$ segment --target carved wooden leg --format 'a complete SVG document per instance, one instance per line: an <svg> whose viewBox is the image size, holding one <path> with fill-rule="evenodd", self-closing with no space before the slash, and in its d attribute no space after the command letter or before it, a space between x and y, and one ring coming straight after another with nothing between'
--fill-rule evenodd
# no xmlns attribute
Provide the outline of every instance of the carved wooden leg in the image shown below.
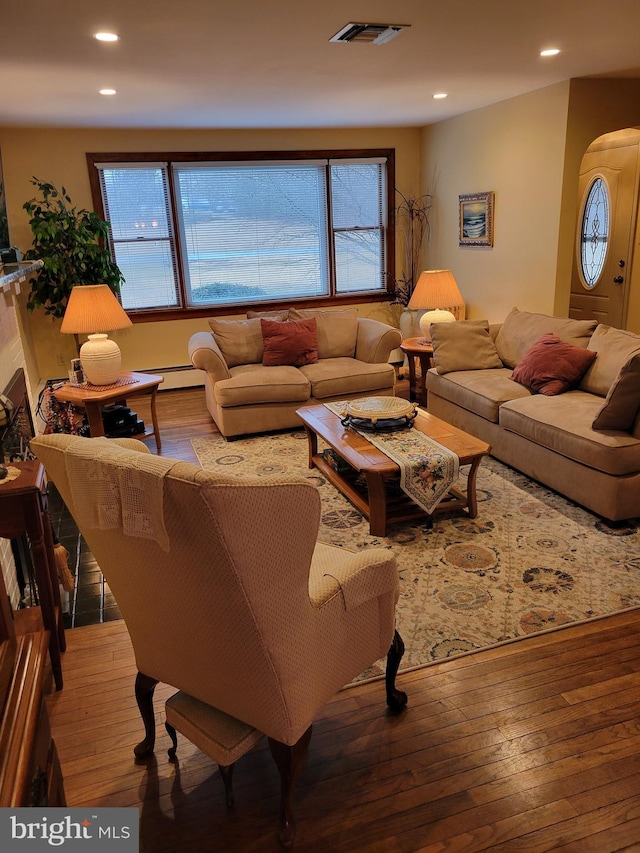
<svg viewBox="0 0 640 853"><path fill-rule="evenodd" d="M234 764L229 765L218 765L219 770L225 787L225 800L227 808L230 809L234 807L235 800L232 785L233 772Z"/></svg>
<svg viewBox="0 0 640 853"><path fill-rule="evenodd" d="M145 737L134 749L134 753L137 758L146 758L153 754L155 742L155 720L153 704L153 696L158 680L150 677L138 672L136 677L135 686L135 694L137 703L145 728Z"/></svg>
<svg viewBox="0 0 640 853"><path fill-rule="evenodd" d="M286 847L292 847L295 836L295 821L293 815L292 803L293 785L302 765L312 733L311 725L293 746L287 745L268 737L271 752L280 774L281 784L281 793L279 839L282 845Z"/></svg>
<svg viewBox="0 0 640 853"><path fill-rule="evenodd" d="M165 728L171 739L172 743L172 747L168 751L169 760L173 762L176 761L177 743L177 733L175 728L169 723L165 721Z"/></svg>
<svg viewBox="0 0 640 853"><path fill-rule="evenodd" d="M407 704L408 698L406 693L397 689L395 685L395 680L405 649L404 644L397 630L394 633L394 637L387 655L387 663L385 679L386 695L387 704L392 712L397 713L403 710Z"/></svg>

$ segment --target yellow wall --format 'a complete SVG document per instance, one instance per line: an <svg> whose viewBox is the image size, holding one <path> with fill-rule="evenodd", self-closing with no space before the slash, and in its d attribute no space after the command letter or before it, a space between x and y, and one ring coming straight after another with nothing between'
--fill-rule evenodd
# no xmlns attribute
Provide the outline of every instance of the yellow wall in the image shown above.
<svg viewBox="0 0 640 853"><path fill-rule="evenodd" d="M577 189L581 158L592 141L604 133L640 124L640 79L579 79L567 81L424 128L422 136L422 169L424 188L435 181L435 198L427 266L452 269L467 303L467 316L500 321L512 307L567 316L578 206ZM458 194L495 191L495 240L493 249L458 247ZM627 327L640 332L640 261L635 262Z"/></svg>
<svg viewBox="0 0 640 853"><path fill-rule="evenodd" d="M567 141L564 160L564 179L562 191L562 205L560 221L556 297L556 314L566 314L569 303L571 273L574 255L578 208L577 192L580 163L587 148L596 138L606 133L630 127L640 126L640 79L576 79L571 81L567 125ZM637 254L633 270L633 279L630 283L630 297L627 328L640 334L640 259Z"/></svg>
<svg viewBox="0 0 640 853"><path fill-rule="evenodd" d="M35 193L29 179L34 176L66 188L76 206L92 209L92 204L85 154L91 152L254 150L288 150L392 147L396 149L396 186L408 191L420 185L420 131L416 128L285 130L137 130L0 128L0 148L3 162L11 241L24 251L31 245L31 234L22 204ZM188 364L187 341L192 333L208 328L206 321L194 319L160 323L143 323L113 334L122 351L124 368L146 370ZM73 337L59 334L59 324L39 311L27 316L23 298L20 302L24 322L31 330L35 358L41 379L65 376L70 358L75 355ZM386 305L359 305L361 314L391 320L398 315Z"/></svg>
<svg viewBox="0 0 640 853"><path fill-rule="evenodd" d="M556 264L569 88L568 81L425 127L422 140L423 180L430 179L435 186L432 231L427 263L430 268L452 269L467 304L467 317L501 321L512 307L547 313L553 312L556 274ZM459 247L459 195L486 191L495 192L494 247Z"/></svg>
<svg viewBox="0 0 640 853"><path fill-rule="evenodd" d="M423 128L394 128L287 130L135 130L0 128L11 241L25 251L32 241L22 203L33 195L30 176L65 185L77 206L92 207L85 152L205 150L265 150L394 147L396 151L396 185L405 192L434 191L431 237L425 267L452 269L467 303L467 316L500 322L512 307L561 315L567 313L577 208L577 181L581 157L593 139L608 131L640 124L640 80L584 79L567 81ZM207 328L206 321L193 319L161 323L144 323L113 334L122 349L125 369L159 369L187 364L186 344L192 332ZM39 313L28 315L24 295L19 301L25 350L31 381L64 375L70 358L75 354L72 337L58 334L59 323ZM458 247L458 196L462 193L495 191L495 242L492 248ZM396 323L398 311L386 305L359 305L361 313ZM640 314L640 281L633 282L629 313ZM640 326L640 315L629 327Z"/></svg>

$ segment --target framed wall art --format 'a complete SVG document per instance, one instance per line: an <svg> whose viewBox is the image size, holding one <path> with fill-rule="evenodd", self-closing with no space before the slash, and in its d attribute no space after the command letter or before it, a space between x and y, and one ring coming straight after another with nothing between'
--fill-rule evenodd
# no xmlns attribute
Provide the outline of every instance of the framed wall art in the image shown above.
<svg viewBox="0 0 640 853"><path fill-rule="evenodd" d="M459 246L474 246L493 247L493 224L494 192L483 192L481 193L459 195Z"/></svg>

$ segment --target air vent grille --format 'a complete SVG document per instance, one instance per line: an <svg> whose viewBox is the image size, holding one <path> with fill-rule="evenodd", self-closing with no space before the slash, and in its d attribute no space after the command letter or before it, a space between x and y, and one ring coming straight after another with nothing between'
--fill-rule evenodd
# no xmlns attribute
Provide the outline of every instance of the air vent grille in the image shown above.
<svg viewBox="0 0 640 853"><path fill-rule="evenodd" d="M384 44L399 34L400 31L411 25L378 24L356 23L348 23L328 41L335 42L361 42L375 44Z"/></svg>

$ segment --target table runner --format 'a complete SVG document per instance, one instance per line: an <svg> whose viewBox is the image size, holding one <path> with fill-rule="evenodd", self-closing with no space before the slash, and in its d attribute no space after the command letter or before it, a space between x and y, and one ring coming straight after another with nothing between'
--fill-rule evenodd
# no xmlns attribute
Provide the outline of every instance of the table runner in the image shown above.
<svg viewBox="0 0 640 853"><path fill-rule="evenodd" d="M459 477L459 457L450 450L415 428L409 428L399 431L366 431L350 426L396 463L400 469L400 485L403 491L416 503L430 515ZM338 417L343 416L348 401L338 401L323 404Z"/></svg>

